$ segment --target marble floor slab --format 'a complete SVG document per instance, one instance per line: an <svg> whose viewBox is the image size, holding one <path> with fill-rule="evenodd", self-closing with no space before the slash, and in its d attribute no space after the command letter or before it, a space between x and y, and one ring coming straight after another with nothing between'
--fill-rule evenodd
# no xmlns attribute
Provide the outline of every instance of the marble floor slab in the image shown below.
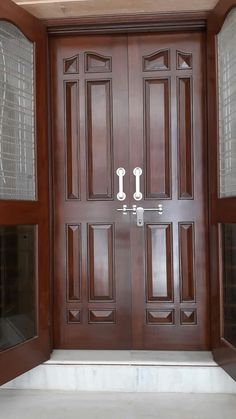
<svg viewBox="0 0 236 419"><path fill-rule="evenodd" d="M0 390L0 419L95 419L202 419L235 419L236 415L236 395L188 394L152 394L142 393L137 394L129 393L82 393L50 391L14 390Z"/></svg>

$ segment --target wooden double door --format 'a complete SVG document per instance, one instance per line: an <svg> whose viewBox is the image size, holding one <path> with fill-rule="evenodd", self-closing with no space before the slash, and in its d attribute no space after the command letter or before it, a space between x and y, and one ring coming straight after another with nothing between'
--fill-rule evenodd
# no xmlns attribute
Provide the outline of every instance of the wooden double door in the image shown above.
<svg viewBox="0 0 236 419"><path fill-rule="evenodd" d="M119 349L149 349L194 350L207 349L209 344L208 311L207 179L206 164L205 109L205 66L204 33L190 33L59 37L50 39L52 98L54 210L54 347L59 348ZM133 205L143 208L144 226L137 226L137 215L130 211L125 214L120 210L124 205L131 209ZM122 178L125 200L119 200L119 178L116 172L119 167L124 169ZM139 190L133 170L137 167L141 169ZM163 214L145 209L154 209L162 204ZM142 192L142 199L135 201L134 192Z"/></svg>

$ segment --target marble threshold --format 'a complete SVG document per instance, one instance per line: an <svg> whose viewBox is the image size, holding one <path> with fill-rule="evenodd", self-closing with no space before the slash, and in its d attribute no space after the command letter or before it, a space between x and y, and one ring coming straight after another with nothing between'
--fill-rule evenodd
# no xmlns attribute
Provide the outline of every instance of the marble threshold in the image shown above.
<svg viewBox="0 0 236 419"><path fill-rule="evenodd" d="M52 390L86 392L114 392L167 393L211 393L236 394L236 382L221 368L214 362L211 352L167 351L107 351L73 350L54 350L49 361L18 377L2 387L6 389L43 390Z"/></svg>
<svg viewBox="0 0 236 419"><path fill-rule="evenodd" d="M139 365L146 366L144 365L163 366L199 366L216 367L217 365L213 359L212 353L209 351L167 351L123 350L54 350L51 355L51 358L44 364L53 365L64 365L62 364L71 365Z"/></svg>

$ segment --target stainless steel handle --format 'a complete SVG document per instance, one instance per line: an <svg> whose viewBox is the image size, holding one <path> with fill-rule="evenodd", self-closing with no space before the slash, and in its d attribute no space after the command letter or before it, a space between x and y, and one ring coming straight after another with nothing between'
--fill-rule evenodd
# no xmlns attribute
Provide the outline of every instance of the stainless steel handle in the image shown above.
<svg viewBox="0 0 236 419"><path fill-rule="evenodd" d="M126 194L124 193L123 186L123 178L126 172L124 168L121 167L116 170L116 174L118 175L119 179L119 190L117 195L117 199L120 201L122 201L126 199Z"/></svg>
<svg viewBox="0 0 236 419"><path fill-rule="evenodd" d="M140 178L142 174L142 169L140 167L136 167L133 171L134 176L136 177L135 182L136 186L136 190L134 194L133 193L133 197L136 201L140 201L142 198L142 194L140 190Z"/></svg>

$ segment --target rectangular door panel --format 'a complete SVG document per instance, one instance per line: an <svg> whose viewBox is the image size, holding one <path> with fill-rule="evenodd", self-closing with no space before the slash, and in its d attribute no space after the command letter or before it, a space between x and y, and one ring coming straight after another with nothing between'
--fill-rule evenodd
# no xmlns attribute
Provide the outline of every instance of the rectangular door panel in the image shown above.
<svg viewBox="0 0 236 419"><path fill-rule="evenodd" d="M66 225L67 245L67 279L66 277L67 283L67 301L79 301L81 294L81 226L73 224L73 225Z"/></svg>
<svg viewBox="0 0 236 419"><path fill-rule="evenodd" d="M66 150L66 156L67 160L66 171L67 180L66 185L67 185L66 194L66 199L79 199L80 195L80 159L78 135L79 135L78 131L79 105L79 82L75 81L65 81L64 86L64 102L65 124Z"/></svg>
<svg viewBox="0 0 236 419"><path fill-rule="evenodd" d="M90 81L86 81L86 101L87 105L86 114L87 139L88 171L88 198L96 200L99 199L113 199L113 158L112 135L112 106L111 101L112 89L111 80L96 80Z"/></svg>
<svg viewBox="0 0 236 419"><path fill-rule="evenodd" d="M195 300L195 277L194 254L195 250L194 243L194 223L179 223L179 251L180 257L179 261L180 269L181 294L180 302L182 302Z"/></svg>
<svg viewBox="0 0 236 419"><path fill-rule="evenodd" d="M169 198L171 189L170 182L171 182L170 153L170 108L169 104L170 94L169 78L163 78L153 79L144 79L145 99L144 105L145 119L145 144L146 166L146 197L156 199Z"/></svg>
<svg viewBox="0 0 236 419"><path fill-rule="evenodd" d="M191 77L177 77L177 85L178 117L177 121L178 127L178 168L179 190L179 199L189 199L193 198L193 171L194 169L192 151L192 81Z"/></svg>
<svg viewBox="0 0 236 419"><path fill-rule="evenodd" d="M102 300L110 301L114 299L113 272L114 274L114 242L113 225L106 225L97 224L93 225L88 225L88 258L89 280L89 293L91 301Z"/></svg>
<svg viewBox="0 0 236 419"><path fill-rule="evenodd" d="M146 270L147 292L147 297L148 301L171 301L173 293L172 257L172 243L171 224L146 224Z"/></svg>

